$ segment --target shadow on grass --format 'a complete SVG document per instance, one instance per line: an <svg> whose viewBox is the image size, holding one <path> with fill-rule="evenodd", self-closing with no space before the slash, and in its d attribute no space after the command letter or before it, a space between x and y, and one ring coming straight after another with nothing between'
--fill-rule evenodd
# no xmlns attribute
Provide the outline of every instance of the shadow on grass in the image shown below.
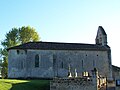
<svg viewBox="0 0 120 90"><path fill-rule="evenodd" d="M9 90L50 90L49 86L50 87L49 81L50 82L49 80L28 80L28 82L19 83L15 84L12 84L12 88Z"/></svg>

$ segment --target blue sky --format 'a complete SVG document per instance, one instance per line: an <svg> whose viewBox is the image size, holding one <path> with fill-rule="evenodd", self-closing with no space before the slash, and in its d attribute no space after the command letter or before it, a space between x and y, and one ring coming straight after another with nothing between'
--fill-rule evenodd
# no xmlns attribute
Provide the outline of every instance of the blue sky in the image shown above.
<svg viewBox="0 0 120 90"><path fill-rule="evenodd" d="M115 65L120 66L119 60L120 42L119 37L120 39L119 31L120 33L120 0L1 0L0 3L0 41L4 40L5 36L6 33L14 27L18 27L30 25L32 27L34 27L39 34L41 38L42 41L57 42L86 43L90 43L94 44L95 43L95 39L97 32L98 26L103 26L108 36L108 44L111 48L112 52L112 63Z"/></svg>

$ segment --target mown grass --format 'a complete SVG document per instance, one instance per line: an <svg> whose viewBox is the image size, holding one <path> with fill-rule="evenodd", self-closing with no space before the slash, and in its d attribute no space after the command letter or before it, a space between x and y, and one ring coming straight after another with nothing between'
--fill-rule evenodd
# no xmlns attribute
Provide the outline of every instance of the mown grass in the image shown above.
<svg viewBox="0 0 120 90"><path fill-rule="evenodd" d="M47 80L22 80L8 79L0 79L0 90L49 90L49 82L51 81Z"/></svg>

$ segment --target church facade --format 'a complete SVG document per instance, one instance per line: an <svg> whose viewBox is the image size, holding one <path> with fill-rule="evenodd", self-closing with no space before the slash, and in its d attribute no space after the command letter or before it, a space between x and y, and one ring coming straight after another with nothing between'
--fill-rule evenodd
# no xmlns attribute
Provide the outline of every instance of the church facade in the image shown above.
<svg viewBox="0 0 120 90"><path fill-rule="evenodd" d="M76 43L69 43L49 42L29 42L18 46L12 47L8 49L9 54L8 59L8 77L11 78L44 78L63 77L67 77L69 71L69 67L72 75L73 77L74 75L75 69L79 77L80 75L81 77L81 73L85 71L92 72L90 71L97 67L99 74L100 75L101 75L108 78L112 78L112 73L111 54L111 50L109 46L107 44L107 35L105 31L102 27L103 26L99 26L98 29L97 35L95 40L96 42L96 44L92 44Z"/></svg>

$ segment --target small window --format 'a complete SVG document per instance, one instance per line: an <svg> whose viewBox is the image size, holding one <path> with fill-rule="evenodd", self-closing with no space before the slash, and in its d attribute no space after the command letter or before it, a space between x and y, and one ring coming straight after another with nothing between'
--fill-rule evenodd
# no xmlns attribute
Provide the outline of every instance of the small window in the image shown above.
<svg viewBox="0 0 120 90"><path fill-rule="evenodd" d="M21 53L19 52L21 51L17 50L17 54Z"/></svg>
<svg viewBox="0 0 120 90"><path fill-rule="evenodd" d="M54 54L53 56L53 66L55 69L56 60L56 56Z"/></svg>
<svg viewBox="0 0 120 90"><path fill-rule="evenodd" d="M27 54L27 50L25 50L25 54Z"/></svg>
<svg viewBox="0 0 120 90"><path fill-rule="evenodd" d="M35 67L39 67L39 55L36 55L35 58Z"/></svg>
<svg viewBox="0 0 120 90"><path fill-rule="evenodd" d="M23 69L23 62L21 62L21 69Z"/></svg>
<svg viewBox="0 0 120 90"><path fill-rule="evenodd" d="M95 60L93 60L93 67L95 67Z"/></svg>
<svg viewBox="0 0 120 90"><path fill-rule="evenodd" d="M61 64L61 68L63 68L63 61Z"/></svg>
<svg viewBox="0 0 120 90"><path fill-rule="evenodd" d="M96 39L96 44L99 44L99 39Z"/></svg>
<svg viewBox="0 0 120 90"><path fill-rule="evenodd" d="M102 42L102 37L100 37L100 42Z"/></svg>
<svg viewBox="0 0 120 90"><path fill-rule="evenodd" d="M82 59L82 68L83 70L84 63Z"/></svg>

